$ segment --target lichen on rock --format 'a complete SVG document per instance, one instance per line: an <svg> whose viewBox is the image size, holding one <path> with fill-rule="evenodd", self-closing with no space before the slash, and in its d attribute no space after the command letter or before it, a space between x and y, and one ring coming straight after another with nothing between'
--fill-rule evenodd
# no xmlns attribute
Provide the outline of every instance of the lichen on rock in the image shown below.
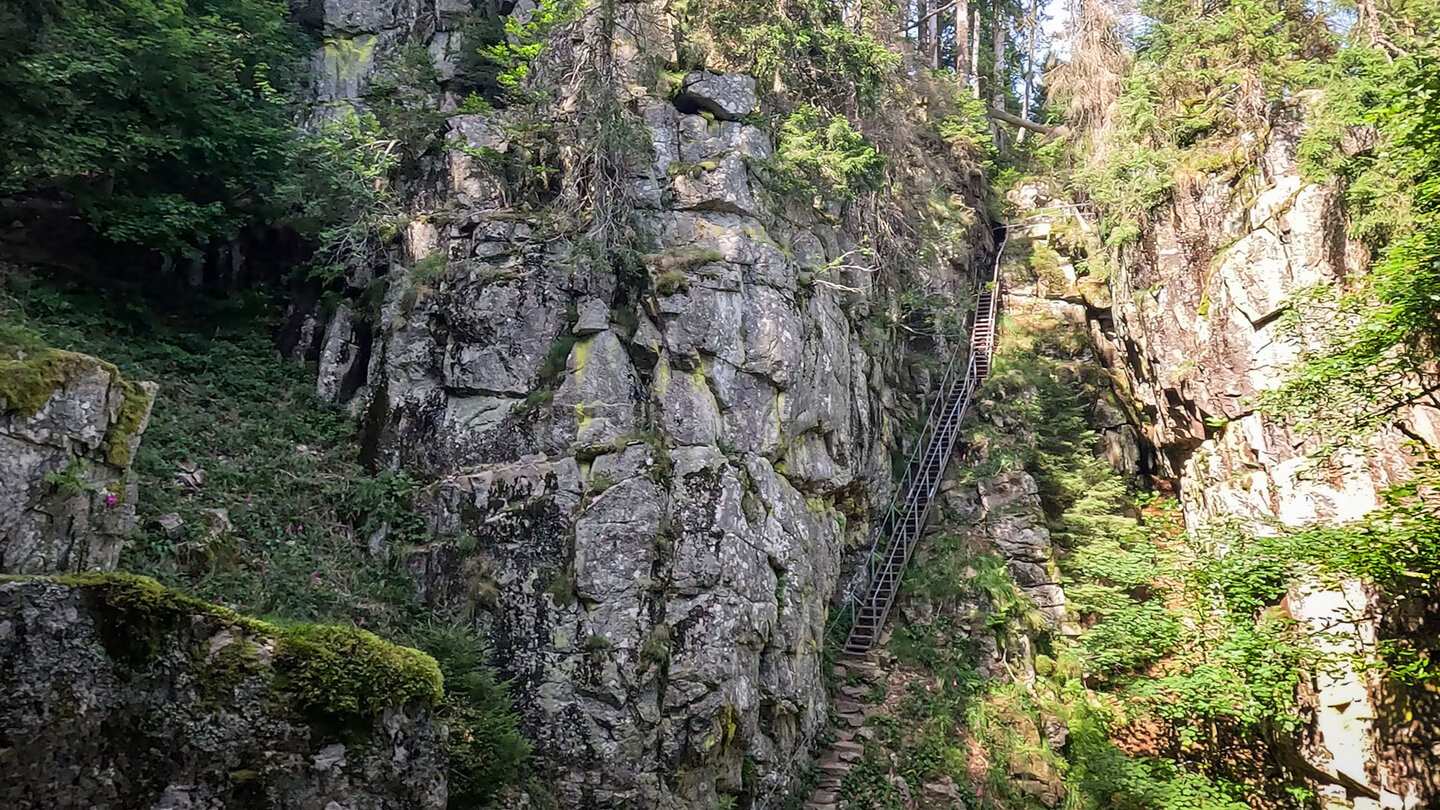
<svg viewBox="0 0 1440 810"><path fill-rule="evenodd" d="M124 538L134 525L136 490L130 465L149 418L157 388L154 384L126 380L112 364L85 355L30 343L0 345L0 572L107 570L115 567Z"/></svg>
<svg viewBox="0 0 1440 810"><path fill-rule="evenodd" d="M269 625L172 591L145 577L89 573L54 577L5 577L0 583L0 721L9 739L0 802L14 808L328 806L379 810L445 807L443 732L431 713L441 693L440 675L433 659L353 628Z"/></svg>

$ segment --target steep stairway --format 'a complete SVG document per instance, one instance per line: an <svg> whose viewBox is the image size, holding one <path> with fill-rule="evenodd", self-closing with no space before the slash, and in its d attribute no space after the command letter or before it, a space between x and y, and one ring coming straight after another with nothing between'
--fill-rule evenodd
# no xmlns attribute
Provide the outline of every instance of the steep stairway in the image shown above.
<svg viewBox="0 0 1440 810"><path fill-rule="evenodd" d="M989 373L995 344L1000 297L999 266L1005 231L1001 229L990 275L978 285L968 348L951 359L924 427L883 521L878 525L866 571L854 602L853 623L833 674L839 684L831 703L837 719L836 740L817 762L818 778L805 804L805 810L836 810L842 806L841 791L846 775L865 755L865 741L875 733L865 723L886 695L891 655L875 647L897 594L903 573L925 528L942 477L957 443L960 427L977 389Z"/></svg>
<svg viewBox="0 0 1440 810"><path fill-rule="evenodd" d="M955 449L961 425L976 390L988 374L995 345L1000 289L999 266L1005 240L1002 228L989 278L982 282L977 292L968 352L953 357L938 388L938 394L884 519L879 522L867 567L854 606L852 626L842 650L850 656L864 655L877 642L898 591L903 572L924 530L943 474Z"/></svg>
<svg viewBox="0 0 1440 810"><path fill-rule="evenodd" d="M836 740L817 762L818 777L804 808L808 810L838 810L843 780L853 766L864 757L864 741L875 733L864 724L874 709L870 702L884 696L887 679L888 656L876 651L859 658L848 659L836 665L834 673L838 686L838 696L831 703L837 718Z"/></svg>

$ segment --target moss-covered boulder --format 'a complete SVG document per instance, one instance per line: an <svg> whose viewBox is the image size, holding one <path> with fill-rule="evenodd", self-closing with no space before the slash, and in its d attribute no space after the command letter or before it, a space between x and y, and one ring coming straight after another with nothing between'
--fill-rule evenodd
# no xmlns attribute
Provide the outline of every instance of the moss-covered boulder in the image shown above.
<svg viewBox="0 0 1440 810"><path fill-rule="evenodd" d="M131 462L149 418L157 386L125 380L114 366L91 356L40 346L0 343L0 572L25 573L114 569L124 537L134 525L136 492Z"/></svg>
<svg viewBox="0 0 1440 810"><path fill-rule="evenodd" d="M118 574L85 574L54 577L10 577L0 580L0 773L0 806L11 808L345 808L352 810L437 810L446 806L443 730L432 714L443 688L438 668L431 657L351 627L273 626L176 593L147 578Z"/></svg>

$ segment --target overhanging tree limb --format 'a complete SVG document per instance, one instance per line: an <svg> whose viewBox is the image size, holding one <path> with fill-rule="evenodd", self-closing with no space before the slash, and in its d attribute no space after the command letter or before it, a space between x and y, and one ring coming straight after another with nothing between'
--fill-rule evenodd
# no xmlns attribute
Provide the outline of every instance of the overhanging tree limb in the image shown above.
<svg viewBox="0 0 1440 810"><path fill-rule="evenodd" d="M1031 121L994 106L989 106L986 111L988 117L1050 137L1063 137L1069 134L1068 127L1051 127Z"/></svg>

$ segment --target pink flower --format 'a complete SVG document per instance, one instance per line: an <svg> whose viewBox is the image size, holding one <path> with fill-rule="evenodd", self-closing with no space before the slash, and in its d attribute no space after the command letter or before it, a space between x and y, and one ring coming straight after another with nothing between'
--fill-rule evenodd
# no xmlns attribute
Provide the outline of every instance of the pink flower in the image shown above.
<svg viewBox="0 0 1440 810"><path fill-rule="evenodd" d="M104 498L105 507L113 507L118 501L118 497L113 493L107 493Z"/></svg>

